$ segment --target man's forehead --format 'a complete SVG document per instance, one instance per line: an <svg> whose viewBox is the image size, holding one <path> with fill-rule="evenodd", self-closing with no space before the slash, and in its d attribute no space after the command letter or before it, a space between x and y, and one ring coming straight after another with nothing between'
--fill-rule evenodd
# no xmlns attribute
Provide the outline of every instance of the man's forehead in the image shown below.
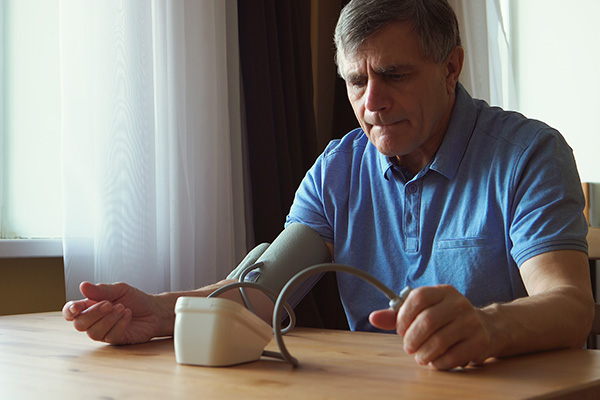
<svg viewBox="0 0 600 400"><path fill-rule="evenodd" d="M415 64L415 59L408 54L397 51L378 51L376 48L375 51L359 51L349 56L343 55L340 59L340 70L345 78L350 75L364 75L370 70L377 72L386 72L406 70L412 68Z"/></svg>
<svg viewBox="0 0 600 400"><path fill-rule="evenodd" d="M403 23L392 23L382 28L364 40L360 46L349 54L339 54L340 70L345 75L350 72L366 69L367 65L371 68L377 68L388 69L393 66L407 66L424 59L420 46L419 38L410 25Z"/></svg>

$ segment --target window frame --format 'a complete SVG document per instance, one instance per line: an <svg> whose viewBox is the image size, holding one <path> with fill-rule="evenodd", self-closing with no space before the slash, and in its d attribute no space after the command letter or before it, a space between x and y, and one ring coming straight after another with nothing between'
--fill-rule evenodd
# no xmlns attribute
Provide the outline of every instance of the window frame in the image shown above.
<svg viewBox="0 0 600 400"><path fill-rule="evenodd" d="M0 95L0 239L2 236L3 216L4 200L4 167L5 159L2 155L4 154L5 118L4 117L4 96ZM4 93L5 93L4 86L4 74L5 76L4 67L4 44L5 28L6 24L4 22L4 0L0 0L0 94Z"/></svg>
<svg viewBox="0 0 600 400"><path fill-rule="evenodd" d="M0 239L0 259L13 258L46 258L63 257L63 243L62 239Z"/></svg>

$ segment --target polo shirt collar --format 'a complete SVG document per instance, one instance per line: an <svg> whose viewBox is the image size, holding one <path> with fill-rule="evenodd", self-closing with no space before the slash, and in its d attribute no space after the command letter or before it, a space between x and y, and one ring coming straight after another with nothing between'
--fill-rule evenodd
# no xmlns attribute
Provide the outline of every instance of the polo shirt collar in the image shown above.
<svg viewBox="0 0 600 400"><path fill-rule="evenodd" d="M381 170L383 175L386 180L389 180L389 175L394 167L394 166L390 158L380 153L372 144L373 143L369 143L375 150L376 151L379 158Z"/></svg>
<svg viewBox="0 0 600 400"><path fill-rule="evenodd" d="M424 168L434 170L449 179L453 179L457 171L466 150L474 128L477 116L477 108L473 99L462 85L458 82L456 92L456 97L447 132L433 160ZM395 167L390 158L382 154L373 147L378 154L381 171L385 179L389 181L391 170Z"/></svg>
<svg viewBox="0 0 600 400"><path fill-rule="evenodd" d="M477 117L477 107L474 100L459 82L456 91L456 99L447 131L445 136L431 164L430 169L434 170L449 179L453 179L457 171L467 149L468 144L473 133Z"/></svg>

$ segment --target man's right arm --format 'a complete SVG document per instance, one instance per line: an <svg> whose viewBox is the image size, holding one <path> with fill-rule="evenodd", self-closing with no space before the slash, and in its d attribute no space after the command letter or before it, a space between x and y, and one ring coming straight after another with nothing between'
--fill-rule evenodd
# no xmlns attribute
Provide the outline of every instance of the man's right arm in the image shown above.
<svg viewBox="0 0 600 400"><path fill-rule="evenodd" d="M229 279L196 290L184 292L170 292L154 295L147 294L125 283L105 284L94 284L85 281L79 286L84 299L66 303L62 311L65 319L73 322L75 329L86 332L91 339L114 344L128 344L145 342L155 337L173 335L175 318L174 308L178 298L184 296L205 297L221 287L237 281ZM310 245L318 246L318 235L306 233L313 230L287 227L287 235L282 234L273 242L274 252L270 257L277 259L280 264L277 268L285 268L287 259L295 257L299 251L288 251L287 248L303 249ZM253 307L258 316L270 324L272 319L274 305L272 300L260 290L248 288L247 292ZM333 243L324 242L327 248L327 257L321 252L313 252L314 257L302 260L310 265L320 259L333 259L334 252ZM243 303L239 290L229 290L219 296ZM278 264L274 262L271 267Z"/></svg>
<svg viewBox="0 0 600 400"><path fill-rule="evenodd" d="M96 285L88 282L83 282L80 286L80 291L87 298L66 303L62 311L64 318L68 321L72 321L76 330L86 332L91 339L112 344L129 344L146 342L155 337L168 336L173 336L175 316L174 309L177 299L182 296L206 297L215 290L235 281L231 280L225 280L193 291L181 292L170 292L154 295L147 294L125 283L105 284ZM254 290L248 290L254 308L260 317L270 323L272 317L273 307L272 301L260 291ZM219 296L242 302L239 291L233 290Z"/></svg>

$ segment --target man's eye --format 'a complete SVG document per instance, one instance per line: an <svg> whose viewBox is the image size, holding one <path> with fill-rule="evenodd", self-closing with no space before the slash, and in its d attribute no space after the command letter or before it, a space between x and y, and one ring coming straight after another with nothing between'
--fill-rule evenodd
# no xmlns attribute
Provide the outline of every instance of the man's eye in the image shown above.
<svg viewBox="0 0 600 400"><path fill-rule="evenodd" d="M403 74L390 74L388 75L387 75L389 79L394 80L401 80L407 75Z"/></svg>
<svg viewBox="0 0 600 400"><path fill-rule="evenodd" d="M356 79L358 80L353 80L349 82L350 86L356 88L360 88L366 86L367 82L367 80L365 79Z"/></svg>

